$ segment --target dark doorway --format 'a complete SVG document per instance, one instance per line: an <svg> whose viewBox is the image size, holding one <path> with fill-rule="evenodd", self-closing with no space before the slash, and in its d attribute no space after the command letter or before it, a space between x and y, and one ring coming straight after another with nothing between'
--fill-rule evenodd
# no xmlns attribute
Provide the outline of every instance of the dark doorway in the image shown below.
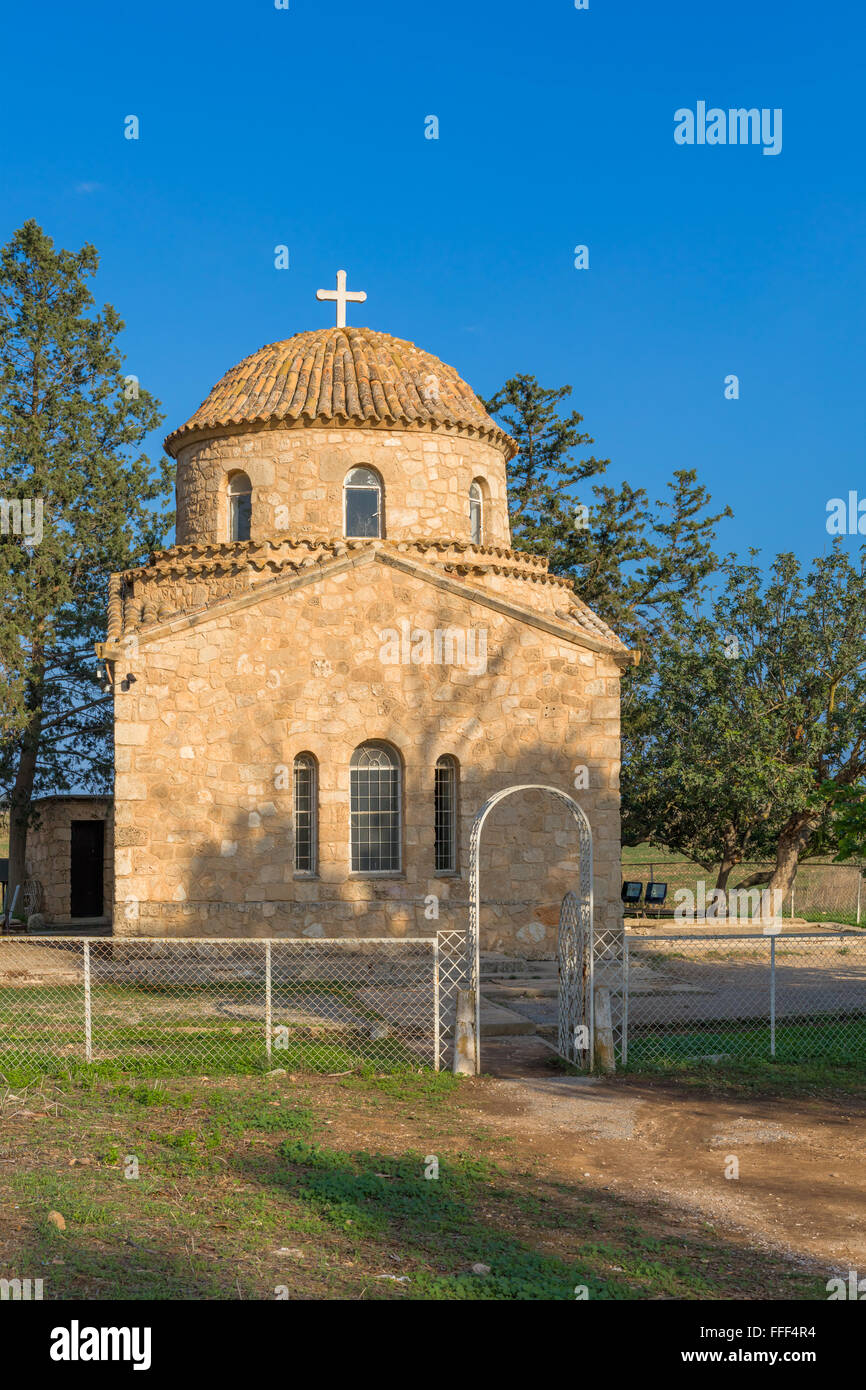
<svg viewBox="0 0 866 1390"><path fill-rule="evenodd" d="M102 917L103 913L104 841L105 823L101 819L71 822L71 902L70 913L73 918Z"/></svg>

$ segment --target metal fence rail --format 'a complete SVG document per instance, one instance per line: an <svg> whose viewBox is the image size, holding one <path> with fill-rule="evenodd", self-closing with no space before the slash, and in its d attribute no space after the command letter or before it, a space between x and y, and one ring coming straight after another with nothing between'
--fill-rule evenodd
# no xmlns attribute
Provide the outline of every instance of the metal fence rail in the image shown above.
<svg viewBox="0 0 866 1390"><path fill-rule="evenodd" d="M145 1072L162 1069L250 1071L281 1067L333 1073L366 1064L381 1070L438 1068L440 1053L439 947L437 938L297 939L111 938L0 936L0 1073L20 1065L41 1067L62 1062L112 1062L127 1070Z"/></svg>
<svg viewBox="0 0 866 1390"><path fill-rule="evenodd" d="M624 946L621 1059L624 1066L670 1065L691 1060L755 1059L774 1056L780 1060L854 1062L866 1065L866 933L856 932L785 933L626 935Z"/></svg>

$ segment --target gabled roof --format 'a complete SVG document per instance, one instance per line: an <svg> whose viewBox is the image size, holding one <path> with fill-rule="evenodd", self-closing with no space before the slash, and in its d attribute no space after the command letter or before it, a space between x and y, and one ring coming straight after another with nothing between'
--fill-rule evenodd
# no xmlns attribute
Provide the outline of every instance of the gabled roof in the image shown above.
<svg viewBox="0 0 866 1390"><path fill-rule="evenodd" d="M124 637L133 634L140 645L225 617L231 613L327 580L338 574L372 564L389 566L432 586L584 648L610 654L621 667L632 663L636 658L602 620L577 598L566 581L556 580L563 587L563 606L552 613L523 604L490 589L477 586L463 575L455 575L452 567L437 567L414 559L403 547L389 546L387 542L366 543L341 555L320 557L280 573L248 590L211 601L199 609L160 620L143 622L128 633L123 631L123 608L119 590L120 576L116 576L109 605L109 640L98 648L99 655L109 660L122 656Z"/></svg>

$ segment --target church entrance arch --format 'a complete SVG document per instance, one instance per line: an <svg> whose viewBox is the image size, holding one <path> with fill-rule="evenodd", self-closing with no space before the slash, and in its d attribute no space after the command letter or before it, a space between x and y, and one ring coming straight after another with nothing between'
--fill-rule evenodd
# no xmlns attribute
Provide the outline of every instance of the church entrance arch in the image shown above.
<svg viewBox="0 0 866 1390"><path fill-rule="evenodd" d="M540 791L549 793L570 810L577 827L580 847L579 876L576 910L589 935L593 919L593 852L591 827L585 812L569 794L555 787L544 784L519 784L495 792L480 808L473 823L470 842L470 910L467 946L469 986L474 993L475 1005L475 1073L480 1074L480 902L480 848L482 831L487 818L496 806L506 798L521 792Z"/></svg>

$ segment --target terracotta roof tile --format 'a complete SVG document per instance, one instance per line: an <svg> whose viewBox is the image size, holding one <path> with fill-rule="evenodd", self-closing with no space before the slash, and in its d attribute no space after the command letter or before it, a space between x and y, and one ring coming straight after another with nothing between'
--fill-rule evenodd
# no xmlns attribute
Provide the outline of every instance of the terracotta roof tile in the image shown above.
<svg viewBox="0 0 866 1390"><path fill-rule="evenodd" d="M553 609L553 615L623 654L628 650L611 629L574 592L572 579L548 573L547 558L498 546L479 546L455 540L435 540L390 542L305 536L293 537L282 535L252 542L195 542L152 553L147 564L111 577L109 608L109 640L157 617L158 608L163 617L186 611L184 604L165 607L155 602L165 581L259 573L270 578L324 565L341 556L377 549L414 560L464 580L500 574L527 584L527 605L532 607L531 588L536 585L560 591L568 607Z"/></svg>
<svg viewBox="0 0 866 1390"><path fill-rule="evenodd" d="M359 427L392 424L399 428L440 429L487 438L511 457L517 446L487 414L474 392L453 368L409 342L370 329L349 327L310 331L264 347L227 372L187 423L168 436L165 447L172 455L189 438L204 438L236 425L332 423Z"/></svg>

